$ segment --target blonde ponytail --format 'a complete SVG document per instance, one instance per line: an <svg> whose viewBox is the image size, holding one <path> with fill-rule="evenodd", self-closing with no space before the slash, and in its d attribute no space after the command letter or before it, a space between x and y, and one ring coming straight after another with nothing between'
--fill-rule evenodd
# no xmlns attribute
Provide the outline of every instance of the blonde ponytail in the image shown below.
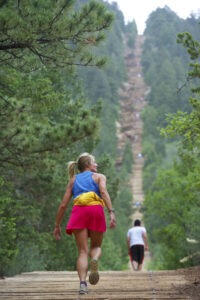
<svg viewBox="0 0 200 300"><path fill-rule="evenodd" d="M72 161L68 162L68 174L71 180L71 178L77 173L75 172L76 164L77 164L76 161Z"/></svg>
<svg viewBox="0 0 200 300"><path fill-rule="evenodd" d="M68 174L70 178L70 179L79 172L83 172L89 164L90 166L92 162L96 160L95 159L94 156L86 152L84 153L83 153L78 157L77 161L72 161L68 162ZM76 169L77 167L77 171L76 173Z"/></svg>

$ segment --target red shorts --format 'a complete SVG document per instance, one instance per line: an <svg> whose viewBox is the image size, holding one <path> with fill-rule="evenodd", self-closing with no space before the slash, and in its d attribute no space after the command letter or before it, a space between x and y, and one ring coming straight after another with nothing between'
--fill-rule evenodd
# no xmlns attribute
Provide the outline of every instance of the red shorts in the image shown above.
<svg viewBox="0 0 200 300"><path fill-rule="evenodd" d="M84 228L94 231L106 232L106 224L104 210L102 206L100 205L82 206L74 205L72 209L71 215L68 223L66 229L66 233L71 235L74 228L75 229L86 229Z"/></svg>

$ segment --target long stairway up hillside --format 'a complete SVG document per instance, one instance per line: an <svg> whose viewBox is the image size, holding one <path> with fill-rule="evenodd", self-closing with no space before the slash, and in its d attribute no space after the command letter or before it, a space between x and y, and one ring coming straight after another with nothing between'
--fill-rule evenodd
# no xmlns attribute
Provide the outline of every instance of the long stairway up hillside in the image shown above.
<svg viewBox="0 0 200 300"><path fill-rule="evenodd" d="M121 112L118 125L118 157L117 164L120 168L124 146L127 141L131 143L134 161L133 166L133 171L130 182L133 193L133 204L134 212L132 216L132 220L138 219L142 219L142 214L139 212L144 200L144 196L142 186L142 171L144 163L144 159L142 155L142 140L143 126L141 114L145 104L145 98L150 90L144 83L141 64L142 46L144 41L144 37L140 35L136 37L135 45L133 49L126 47L125 55L126 65L128 76L127 81L124 85L123 89L120 90L121 108ZM143 269L146 269L147 264L150 259L150 255L147 251L145 254L144 267Z"/></svg>

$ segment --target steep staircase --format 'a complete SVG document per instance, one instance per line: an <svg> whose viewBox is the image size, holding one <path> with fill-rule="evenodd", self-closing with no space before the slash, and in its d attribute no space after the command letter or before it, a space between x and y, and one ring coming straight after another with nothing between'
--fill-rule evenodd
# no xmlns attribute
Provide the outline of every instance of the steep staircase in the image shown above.
<svg viewBox="0 0 200 300"><path fill-rule="evenodd" d="M132 147L133 157L134 161L133 168L133 172L131 176L130 184L133 192L133 204L134 212L132 216L132 220L138 219L142 219L142 215L140 209L143 203L144 197L142 186L142 171L144 163L144 158L142 155L142 142L143 124L141 116L142 111L145 105L145 99L150 90L144 83L141 64L142 46L145 38L139 34L136 38L135 44L133 49L126 47L125 54L126 65L128 76L127 81L119 92L121 101L121 111L119 121L117 128L118 142L118 154L119 152L117 163L118 167L120 167L122 161L123 151L126 142L129 141ZM146 269L147 263L150 259L150 254L146 251L145 256L144 265L143 269Z"/></svg>

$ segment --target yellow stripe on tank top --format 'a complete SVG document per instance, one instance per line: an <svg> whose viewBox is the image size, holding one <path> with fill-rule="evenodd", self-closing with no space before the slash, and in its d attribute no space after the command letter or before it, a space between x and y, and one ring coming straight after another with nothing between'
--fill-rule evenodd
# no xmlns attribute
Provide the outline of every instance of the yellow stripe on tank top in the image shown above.
<svg viewBox="0 0 200 300"><path fill-rule="evenodd" d="M92 192L87 192L80 195L73 200L73 204L75 205L82 206L101 205L104 207L105 205L104 201L95 193L96 192L91 191Z"/></svg>

